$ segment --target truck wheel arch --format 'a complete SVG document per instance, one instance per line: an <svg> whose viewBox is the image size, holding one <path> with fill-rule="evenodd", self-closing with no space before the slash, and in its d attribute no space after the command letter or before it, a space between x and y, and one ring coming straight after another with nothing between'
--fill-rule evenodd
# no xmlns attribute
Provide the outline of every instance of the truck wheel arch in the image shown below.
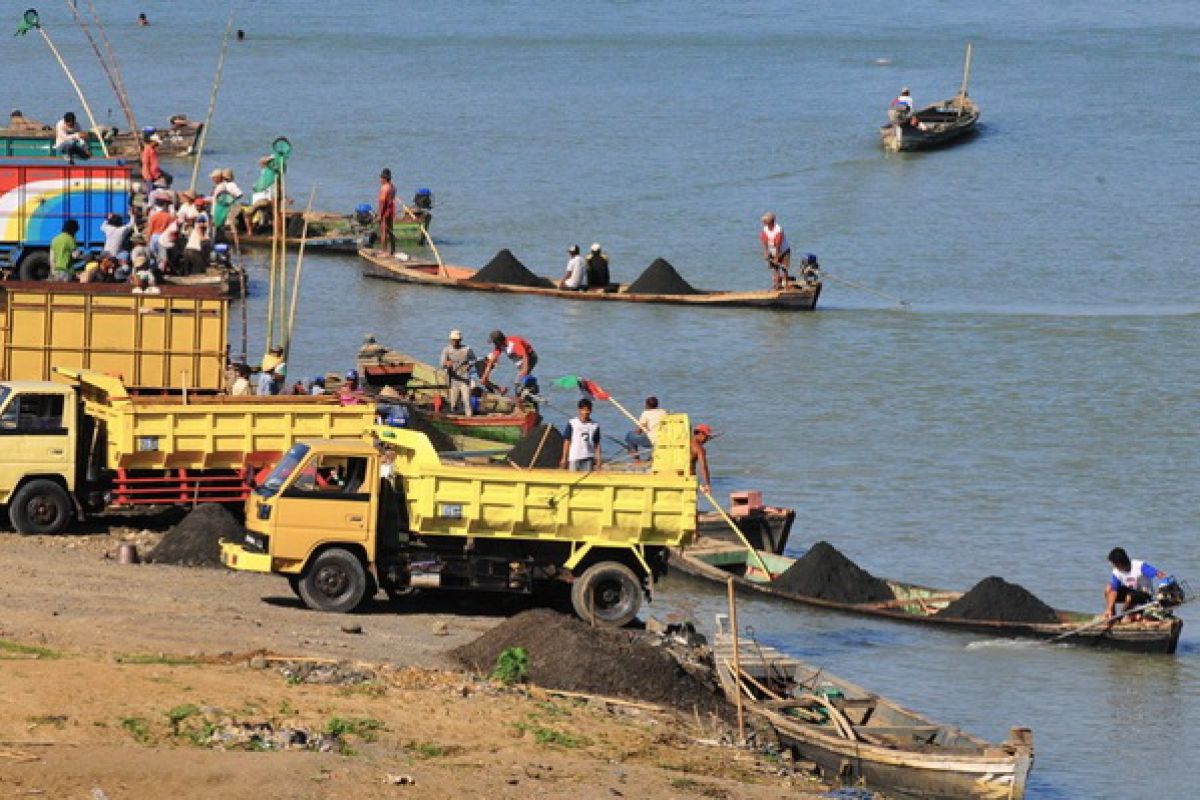
<svg viewBox="0 0 1200 800"><path fill-rule="evenodd" d="M335 613L347 613L356 609L377 592L377 581L367 565L366 552L358 545L326 544L314 550L308 559L296 583L296 591L310 609Z"/></svg>
<svg viewBox="0 0 1200 800"><path fill-rule="evenodd" d="M645 595L645 579L627 564L613 560L599 560L579 572L571 588L571 600L574 611L581 619L615 627L623 627L633 621L640 609Z"/></svg>
<svg viewBox="0 0 1200 800"><path fill-rule="evenodd" d="M17 267L18 277L23 281L42 281L48 279L51 269L50 253L45 250L38 249L25 251Z"/></svg>

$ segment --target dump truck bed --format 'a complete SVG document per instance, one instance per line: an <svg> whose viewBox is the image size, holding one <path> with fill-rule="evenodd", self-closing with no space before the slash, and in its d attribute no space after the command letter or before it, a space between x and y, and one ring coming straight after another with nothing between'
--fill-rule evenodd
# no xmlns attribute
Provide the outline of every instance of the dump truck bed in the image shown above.
<svg viewBox="0 0 1200 800"><path fill-rule="evenodd" d="M104 467L114 470L161 469L239 469L247 465L272 464L298 440L331 437L361 437L375 422L374 404L343 406L333 396L282 396L260 397L201 396L130 396L119 379L86 370L56 370L60 375L78 382L85 412L98 422L98 434L104 441Z"/></svg>

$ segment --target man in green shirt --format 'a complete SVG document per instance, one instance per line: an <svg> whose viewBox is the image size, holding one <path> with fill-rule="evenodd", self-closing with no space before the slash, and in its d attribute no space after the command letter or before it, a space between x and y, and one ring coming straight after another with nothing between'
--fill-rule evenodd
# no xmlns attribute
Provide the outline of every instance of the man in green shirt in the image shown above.
<svg viewBox="0 0 1200 800"><path fill-rule="evenodd" d="M51 280L58 281L71 281L74 277L74 272L72 266L72 255L78 245L74 235L79 232L79 223L73 219L67 219L63 225L62 232L52 239L50 247L51 273Z"/></svg>

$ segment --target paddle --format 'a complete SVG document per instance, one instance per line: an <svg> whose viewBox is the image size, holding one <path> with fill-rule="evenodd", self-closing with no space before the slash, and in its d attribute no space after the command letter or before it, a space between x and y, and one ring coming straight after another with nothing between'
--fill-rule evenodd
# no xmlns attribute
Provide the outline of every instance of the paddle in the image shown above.
<svg viewBox="0 0 1200 800"><path fill-rule="evenodd" d="M1157 600L1126 610L1114 616L1098 619L1042 642L1048 644L1054 643L1091 629L1105 625L1111 625L1121 618L1159 606Z"/></svg>

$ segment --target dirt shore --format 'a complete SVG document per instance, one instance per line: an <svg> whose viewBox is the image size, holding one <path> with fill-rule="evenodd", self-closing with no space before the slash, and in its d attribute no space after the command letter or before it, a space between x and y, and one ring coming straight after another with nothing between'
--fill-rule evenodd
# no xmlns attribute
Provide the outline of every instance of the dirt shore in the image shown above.
<svg viewBox="0 0 1200 800"><path fill-rule="evenodd" d="M642 707L558 697L536 689L507 689L461 671L447 654L503 621L504 610L450 601L391 606L382 601L351 617L305 611L282 579L217 570L116 563L117 547L127 541L147 553L162 533L117 528L81 536L23 537L0 530L0 551L6 578L0 589L0 695L6 699L0 719L0 798L128 799L155 798L382 798L557 797L798 798L821 788L773 761L716 742L721 732L712 723ZM313 684L296 669L334 659L347 663L328 683Z"/></svg>

